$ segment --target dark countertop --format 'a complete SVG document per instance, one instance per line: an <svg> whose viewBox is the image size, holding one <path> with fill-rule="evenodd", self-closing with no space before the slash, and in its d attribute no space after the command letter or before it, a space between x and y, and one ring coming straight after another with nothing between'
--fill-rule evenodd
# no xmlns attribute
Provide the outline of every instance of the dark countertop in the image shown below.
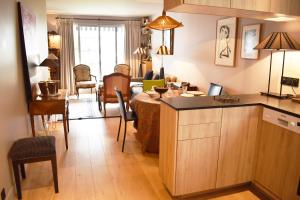
<svg viewBox="0 0 300 200"><path fill-rule="evenodd" d="M209 96L189 97L181 97L163 98L161 101L165 103L176 110L188 110L199 109L214 108L237 107L242 106L261 105L265 107L285 113L296 117L300 117L300 104L296 103L289 99L283 100L277 99L273 97L269 97L258 94L246 94L244 95L233 95L230 97L239 98L238 102L229 103L225 103L218 101L216 101L214 97Z"/></svg>

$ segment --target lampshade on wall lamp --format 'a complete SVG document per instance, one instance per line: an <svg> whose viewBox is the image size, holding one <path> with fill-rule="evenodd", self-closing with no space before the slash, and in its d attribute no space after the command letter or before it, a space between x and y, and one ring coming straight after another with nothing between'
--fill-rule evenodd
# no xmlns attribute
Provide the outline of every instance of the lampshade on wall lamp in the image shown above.
<svg viewBox="0 0 300 200"><path fill-rule="evenodd" d="M284 72L285 62L285 56L286 50L300 50L300 46L288 33L284 32L272 32L260 43L253 49L264 50L271 50L270 65L269 71L268 90L267 92L261 92L262 95L270 96L282 99L284 98L288 98L290 96L286 94L282 94L282 81ZM280 84L280 93L274 93L270 92L271 73L272 69L272 58L273 50L283 50L283 59L281 75Z"/></svg>
<svg viewBox="0 0 300 200"><path fill-rule="evenodd" d="M60 35L55 32L56 31L52 31L48 33L48 38L49 48L52 49L60 49Z"/></svg>
<svg viewBox="0 0 300 200"><path fill-rule="evenodd" d="M139 66L138 77L142 77L143 75L142 65L143 55L146 55L147 53L146 49L141 47L138 47L133 53L133 54L141 56L140 57L140 62Z"/></svg>

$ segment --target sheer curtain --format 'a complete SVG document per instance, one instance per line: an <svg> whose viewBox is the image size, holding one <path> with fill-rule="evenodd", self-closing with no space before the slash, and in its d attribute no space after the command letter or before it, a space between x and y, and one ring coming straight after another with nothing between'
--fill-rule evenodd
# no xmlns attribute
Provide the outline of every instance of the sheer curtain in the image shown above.
<svg viewBox="0 0 300 200"><path fill-rule="evenodd" d="M61 36L61 47L60 54L61 64L60 68L61 82L61 88L68 89L70 94L74 94L74 82L73 69L75 61L74 55L73 28L73 20L71 19L58 19L57 21L58 27L58 31Z"/></svg>

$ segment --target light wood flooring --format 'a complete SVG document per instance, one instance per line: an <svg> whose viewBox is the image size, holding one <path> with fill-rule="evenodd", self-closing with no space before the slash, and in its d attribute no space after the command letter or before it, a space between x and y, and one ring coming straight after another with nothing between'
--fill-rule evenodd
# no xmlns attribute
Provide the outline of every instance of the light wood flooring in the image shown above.
<svg viewBox="0 0 300 200"><path fill-rule="evenodd" d="M27 175L27 179L22 182L22 192L24 200L48 200L52 199L71 200L153 200L159 199L164 200L172 199L163 185L159 175L158 164L158 155L154 154L144 154L141 152L140 145L135 139L133 134L135 131L130 124L128 131L128 137L126 141L124 154L121 150L123 135L122 133L120 142L116 143L116 137L119 119L117 118L112 118L108 119L70 120L69 146L69 150L66 152L63 136L62 126L60 122L56 122L56 128L50 134L56 135L56 139L58 166L59 194L54 194L51 166L49 162L29 164L26 170ZM216 200L255 200L259 199L254 194L249 191L244 191L216 198Z"/></svg>

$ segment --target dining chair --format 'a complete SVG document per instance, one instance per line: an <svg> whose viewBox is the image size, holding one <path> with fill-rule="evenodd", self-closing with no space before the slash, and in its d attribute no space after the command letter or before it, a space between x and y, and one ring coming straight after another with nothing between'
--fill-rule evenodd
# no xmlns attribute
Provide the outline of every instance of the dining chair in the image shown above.
<svg viewBox="0 0 300 200"><path fill-rule="evenodd" d="M78 99L79 97L79 89L86 89L90 88L92 94L92 89L95 88L96 92L96 100L97 98L97 90L96 88L97 80L96 76L92 75L90 72L90 67L86 65L82 64L81 64L74 66L73 70L75 77L75 86L77 94ZM92 80L92 76L95 80L95 81Z"/></svg>
<svg viewBox="0 0 300 200"><path fill-rule="evenodd" d="M128 121L132 121L136 120L136 116L134 112L132 111L126 111L125 107L124 102L123 96L121 91L116 88L115 87L115 92L119 103L120 111L120 120L118 132L117 139L117 141L119 141L120 129L121 129L122 117L125 123L124 134L124 135L122 147L122 152L124 152L124 147L126 138L127 124Z"/></svg>
<svg viewBox="0 0 300 200"><path fill-rule="evenodd" d="M216 96L221 95L223 88L223 86L213 83L210 83L210 86L208 92L208 96Z"/></svg>
<svg viewBox="0 0 300 200"><path fill-rule="evenodd" d="M161 80L143 80L143 90L144 92L147 91L151 90L153 86L161 87L165 86L165 82L164 79L159 79Z"/></svg>
<svg viewBox="0 0 300 200"><path fill-rule="evenodd" d="M99 87L98 98L98 102L99 110L102 111L102 103L100 102L103 102L104 112L104 117L106 117L106 104L109 103L118 103L118 100L114 89L115 87L119 89L122 93L124 97L124 101L126 102L126 107L128 111L129 107L129 101L131 96L130 89L130 76L127 76L121 73L112 73L112 74L104 76L103 79L103 86Z"/></svg>
<svg viewBox="0 0 300 200"><path fill-rule="evenodd" d="M119 64L114 67L114 72L121 73L125 75L130 76L130 66L126 64Z"/></svg>

